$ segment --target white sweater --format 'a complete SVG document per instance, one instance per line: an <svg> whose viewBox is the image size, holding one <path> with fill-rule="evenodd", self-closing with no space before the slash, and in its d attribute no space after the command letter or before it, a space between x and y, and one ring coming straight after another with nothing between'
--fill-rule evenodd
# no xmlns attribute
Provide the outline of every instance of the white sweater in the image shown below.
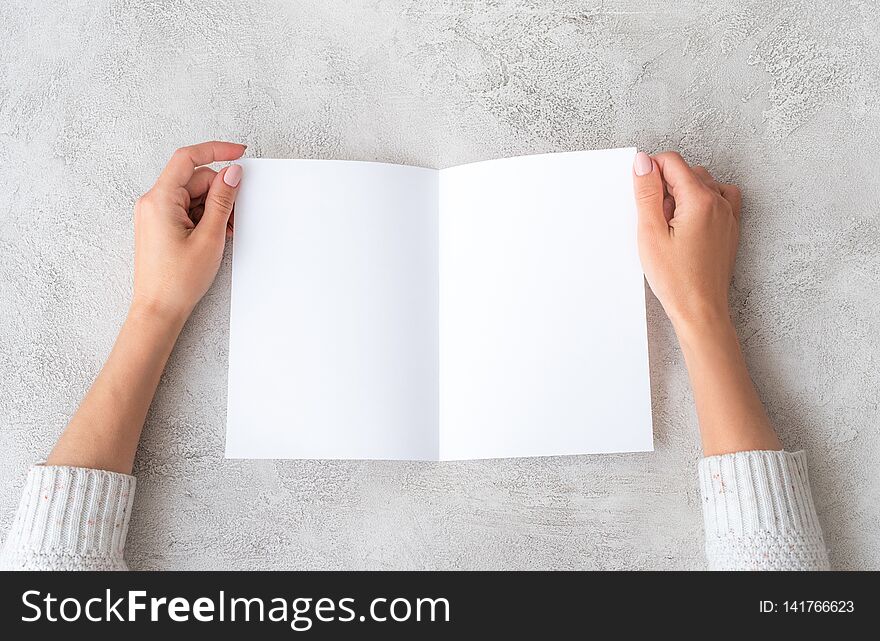
<svg viewBox="0 0 880 641"><path fill-rule="evenodd" d="M699 463L699 477L705 527L707 560L710 570L828 570L828 556L811 496L804 453L753 451L706 458ZM35 466L28 473L22 499L0 557L0 569L45 570L127 570L123 555L135 488L135 477L111 472L69 467Z"/></svg>

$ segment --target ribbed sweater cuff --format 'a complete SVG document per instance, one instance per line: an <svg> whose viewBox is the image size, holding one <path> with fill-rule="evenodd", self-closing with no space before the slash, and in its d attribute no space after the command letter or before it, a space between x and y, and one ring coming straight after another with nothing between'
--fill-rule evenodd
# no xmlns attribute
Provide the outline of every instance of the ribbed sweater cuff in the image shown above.
<svg viewBox="0 0 880 641"><path fill-rule="evenodd" d="M782 451L750 451L704 458L698 463L706 536L707 558L712 569L828 569L828 558L810 489L805 452L801 451L793 453Z"/></svg>
<svg viewBox="0 0 880 641"><path fill-rule="evenodd" d="M35 466L29 470L21 501L3 550L3 565L11 569L39 569L45 566L61 569L80 569L85 566L95 569L124 569L123 552L135 490L135 478L126 474L84 468L55 466Z"/></svg>

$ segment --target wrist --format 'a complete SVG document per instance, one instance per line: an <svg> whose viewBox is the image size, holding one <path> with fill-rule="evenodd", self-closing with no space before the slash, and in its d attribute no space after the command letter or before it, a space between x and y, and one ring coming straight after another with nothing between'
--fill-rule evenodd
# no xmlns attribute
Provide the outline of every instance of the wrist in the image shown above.
<svg viewBox="0 0 880 641"><path fill-rule="evenodd" d="M726 296L720 297L691 294L678 304L668 306L666 310L678 338L680 342L705 339L719 333L726 333L733 328Z"/></svg>
<svg viewBox="0 0 880 641"><path fill-rule="evenodd" d="M192 310L172 305L167 305L135 296L129 308L128 319L141 323L146 323L160 328L180 332Z"/></svg>
<svg viewBox="0 0 880 641"><path fill-rule="evenodd" d="M683 319L673 319L673 326L682 349L686 352L692 349L698 349L713 344L734 342L738 343L737 335L731 319L726 310L696 315Z"/></svg>

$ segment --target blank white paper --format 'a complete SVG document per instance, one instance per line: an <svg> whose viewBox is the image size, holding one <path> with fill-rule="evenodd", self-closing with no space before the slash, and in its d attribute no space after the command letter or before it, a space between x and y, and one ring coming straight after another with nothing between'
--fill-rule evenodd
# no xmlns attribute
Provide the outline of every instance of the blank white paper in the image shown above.
<svg viewBox="0 0 880 641"><path fill-rule="evenodd" d="M457 459L638 451L653 450L643 274L637 253L636 218L631 172L635 148L537 155L475 163L442 170L440 181L440 458Z"/></svg>
<svg viewBox="0 0 880 641"><path fill-rule="evenodd" d="M226 455L235 458L454 459L652 450L652 439L643 278L637 255L635 211L630 178L634 149L540 155L483 162L441 170L363 162L295 160L246 160L235 216Z"/></svg>
<svg viewBox="0 0 880 641"><path fill-rule="evenodd" d="M226 446L227 458L438 459L438 356L437 335L438 267L437 174L435 170L378 163L311 160L243 160L243 178L235 209Z"/></svg>

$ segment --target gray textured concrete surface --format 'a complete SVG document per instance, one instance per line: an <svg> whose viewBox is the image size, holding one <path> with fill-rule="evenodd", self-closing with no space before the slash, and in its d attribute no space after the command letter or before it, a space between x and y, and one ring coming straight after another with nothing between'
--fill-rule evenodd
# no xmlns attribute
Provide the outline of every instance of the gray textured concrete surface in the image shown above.
<svg viewBox="0 0 880 641"><path fill-rule="evenodd" d="M672 148L742 186L745 200L741 251L731 298L750 368L785 445L809 450L812 487L836 568L880 568L880 442L877 393L880 388L880 203L880 15L876 1L567 1L441 0L325 2L33 2L3 0L0 14L0 531L9 527L27 467L45 456L109 351L131 295L132 203L150 184L175 146L215 138L245 141L252 156L371 159L439 167L512 154L634 145L650 151ZM703 568L701 525L695 470L699 454L695 414L680 352L658 302L647 295L656 447L652 454L497 460L443 464L315 461L227 461L223 460L230 270L228 259L180 338L150 413L136 464L139 485L127 553L133 568Z"/></svg>

